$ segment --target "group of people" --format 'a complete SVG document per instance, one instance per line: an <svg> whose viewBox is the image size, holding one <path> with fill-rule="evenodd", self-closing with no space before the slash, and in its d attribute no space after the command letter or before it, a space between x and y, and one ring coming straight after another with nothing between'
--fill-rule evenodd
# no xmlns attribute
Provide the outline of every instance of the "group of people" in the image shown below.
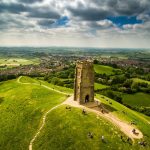
<svg viewBox="0 0 150 150"><path fill-rule="evenodd" d="M122 141L126 143L127 141L131 146L132 144L132 139L128 137L127 140L124 136L120 135L122 136L120 137Z"/></svg>
<svg viewBox="0 0 150 150"><path fill-rule="evenodd" d="M94 138L92 137L94 137L92 132L88 132L88 137L92 139ZM104 135L101 136L101 141L105 143L106 143L106 141Z"/></svg>
<svg viewBox="0 0 150 150"><path fill-rule="evenodd" d="M82 112L82 114L86 115L87 113L85 109L83 109ZM70 111L71 111L71 107L70 106L66 106L66 109Z"/></svg>
<svg viewBox="0 0 150 150"><path fill-rule="evenodd" d="M145 141L141 141L137 143L142 146L146 146L146 142Z"/></svg>
<svg viewBox="0 0 150 150"><path fill-rule="evenodd" d="M71 111L71 107L70 106L66 106L66 110L67 108L70 112Z"/></svg>
<svg viewBox="0 0 150 150"><path fill-rule="evenodd" d="M146 142L145 141L142 141L138 142L139 145L146 146ZM92 132L88 132L88 137L92 139L94 138L92 137L94 137ZM106 143L105 137L102 135L101 137L101 141L104 143ZM82 112L82 114L86 115L87 113L85 109L83 109ZM138 134L140 133L136 132L136 129L133 129L132 132L134 134ZM67 108L70 112L71 111L71 107L70 106L66 106L66 110ZM127 138L127 142L130 142L132 140L129 138ZM123 137L121 134L121 138L123 141ZM104 110L102 108L102 114ZM134 122L130 122L133 123L134 125Z"/></svg>
<svg viewBox="0 0 150 150"><path fill-rule="evenodd" d="M104 97L101 97L107 101L108 101L110 102L108 103L112 105L112 103L113 102L109 101L110 100Z"/></svg>

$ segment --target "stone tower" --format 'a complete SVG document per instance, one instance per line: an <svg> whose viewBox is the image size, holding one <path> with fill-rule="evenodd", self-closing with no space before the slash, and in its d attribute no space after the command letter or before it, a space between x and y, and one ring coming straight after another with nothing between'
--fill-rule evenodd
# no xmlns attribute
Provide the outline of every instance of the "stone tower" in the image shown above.
<svg viewBox="0 0 150 150"><path fill-rule="evenodd" d="M74 100L80 102L78 103L83 104L85 103L94 101L94 75L93 62L87 61L78 61L76 64L76 72L75 76L74 93Z"/></svg>

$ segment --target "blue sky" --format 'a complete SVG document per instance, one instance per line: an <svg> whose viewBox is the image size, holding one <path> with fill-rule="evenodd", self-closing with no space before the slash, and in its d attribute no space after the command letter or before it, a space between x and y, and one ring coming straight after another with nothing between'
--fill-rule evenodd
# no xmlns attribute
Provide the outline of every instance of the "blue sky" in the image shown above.
<svg viewBox="0 0 150 150"><path fill-rule="evenodd" d="M123 25L130 24L132 25L137 24L142 24L143 22L143 21L139 19L138 20L136 16L113 16L109 17L106 19L110 20L119 27L122 27Z"/></svg>
<svg viewBox="0 0 150 150"><path fill-rule="evenodd" d="M103 47L117 47L150 48L150 0L83 0L75 0L71 1L65 0L0 0L0 46L64 46Z"/></svg>
<svg viewBox="0 0 150 150"><path fill-rule="evenodd" d="M58 26L59 27L60 26L64 26L69 22L69 18L66 16L61 17L60 19L56 20L55 24L56 28Z"/></svg>

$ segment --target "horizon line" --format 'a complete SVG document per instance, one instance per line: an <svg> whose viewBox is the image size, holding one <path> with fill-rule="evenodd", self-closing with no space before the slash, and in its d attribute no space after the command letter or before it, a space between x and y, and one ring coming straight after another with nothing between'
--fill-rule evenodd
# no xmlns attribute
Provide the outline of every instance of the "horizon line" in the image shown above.
<svg viewBox="0 0 150 150"><path fill-rule="evenodd" d="M0 48L13 48L11 47L16 48L54 48L52 47L57 48L79 48L83 49L84 48L88 48L93 49L91 48L96 49L144 49L145 50L150 49L150 46L149 48L139 47L140 48L136 47L90 47L82 46L78 47L74 46L19 46L15 45L17 46L0 46Z"/></svg>

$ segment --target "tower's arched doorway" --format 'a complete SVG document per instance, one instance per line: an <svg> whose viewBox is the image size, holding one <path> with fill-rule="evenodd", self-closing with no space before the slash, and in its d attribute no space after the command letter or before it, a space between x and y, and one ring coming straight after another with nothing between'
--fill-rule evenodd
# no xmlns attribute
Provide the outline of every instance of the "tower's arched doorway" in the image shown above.
<svg viewBox="0 0 150 150"><path fill-rule="evenodd" d="M86 95L85 98L85 103L89 102L89 95Z"/></svg>

